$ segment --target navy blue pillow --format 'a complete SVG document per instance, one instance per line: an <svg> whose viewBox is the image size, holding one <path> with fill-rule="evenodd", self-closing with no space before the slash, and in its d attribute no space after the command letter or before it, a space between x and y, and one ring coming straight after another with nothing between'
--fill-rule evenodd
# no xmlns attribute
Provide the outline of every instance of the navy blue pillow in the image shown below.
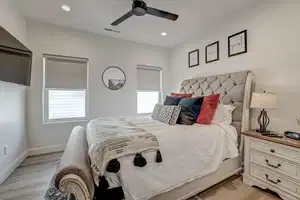
<svg viewBox="0 0 300 200"><path fill-rule="evenodd" d="M192 120L196 121L198 115L199 115L201 107L203 103L204 98L202 97L198 98L182 98L179 103L178 105L186 109L182 109L183 115L184 115L192 116ZM188 112L190 113L186 113L184 114L184 112Z"/></svg>
<svg viewBox="0 0 300 200"><path fill-rule="evenodd" d="M181 110L179 116L177 120L177 124L188 125L193 125L195 122L193 111L192 111L191 107L181 107Z"/></svg>
<svg viewBox="0 0 300 200"><path fill-rule="evenodd" d="M183 97L171 96L166 96L166 98L164 102L164 105L173 105L177 106L178 104L181 100L182 98L183 100Z"/></svg>

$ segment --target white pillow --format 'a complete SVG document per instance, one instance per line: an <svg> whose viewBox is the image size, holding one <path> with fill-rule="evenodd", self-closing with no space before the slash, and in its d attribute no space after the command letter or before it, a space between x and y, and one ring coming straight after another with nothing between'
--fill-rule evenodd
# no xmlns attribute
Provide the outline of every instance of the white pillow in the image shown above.
<svg viewBox="0 0 300 200"><path fill-rule="evenodd" d="M221 123L229 125L232 123L232 113L233 111L236 107L232 105L225 105L221 103L219 103L216 110L212 123Z"/></svg>

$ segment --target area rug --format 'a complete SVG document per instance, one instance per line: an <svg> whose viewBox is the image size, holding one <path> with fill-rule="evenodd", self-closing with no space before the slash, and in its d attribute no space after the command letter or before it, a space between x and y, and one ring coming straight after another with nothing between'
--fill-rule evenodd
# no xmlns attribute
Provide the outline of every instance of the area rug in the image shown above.
<svg viewBox="0 0 300 200"><path fill-rule="evenodd" d="M56 177L53 177L49 185L49 187L46 192L44 199L47 200L67 200L68 195L64 193L62 193L55 187L54 182L54 178ZM189 200L202 200L202 199L196 196L193 197L188 199ZM96 200L95 198L94 200Z"/></svg>
<svg viewBox="0 0 300 200"><path fill-rule="evenodd" d="M44 197L45 200L67 200L68 195L59 191L55 186L54 184L54 180L55 176L54 176L51 181Z"/></svg>

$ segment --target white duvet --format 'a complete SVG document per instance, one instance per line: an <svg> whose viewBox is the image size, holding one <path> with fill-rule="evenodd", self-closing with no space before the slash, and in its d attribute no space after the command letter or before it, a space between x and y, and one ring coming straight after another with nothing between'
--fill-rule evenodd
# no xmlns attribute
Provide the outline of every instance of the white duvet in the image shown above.
<svg viewBox="0 0 300 200"><path fill-rule="evenodd" d="M205 125L194 124L193 126L179 125L171 126L152 119L151 117L137 117L125 118L138 126L143 128L157 136L163 158L163 163L155 163L155 157L156 153L150 152L142 153L148 162L145 167L141 168L133 166L133 156L124 157L119 159L121 166L121 171L117 174L105 173L111 187L122 186L124 191L126 200L146 200L159 194L169 191L186 183L209 174L217 170L226 158L233 158L238 156L237 141L237 133L234 127L230 125L219 124Z"/></svg>

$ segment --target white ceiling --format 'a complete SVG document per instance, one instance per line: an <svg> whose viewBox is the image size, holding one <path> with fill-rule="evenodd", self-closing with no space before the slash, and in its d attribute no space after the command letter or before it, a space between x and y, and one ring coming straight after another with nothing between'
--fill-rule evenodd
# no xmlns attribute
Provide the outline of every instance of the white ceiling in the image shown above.
<svg viewBox="0 0 300 200"><path fill-rule="evenodd" d="M132 0L14 0L16 4L24 15L29 18L58 25L79 29L91 32L149 44L166 47L171 47L184 41L190 37L215 24L220 20L230 17L234 14L247 9L259 0L145 0L148 6L157 8L179 14L179 19L175 22L147 15L140 17L134 16L115 28L113 28L122 32L119 34L104 31L104 28L112 28L109 24L131 9ZM68 13L62 10L60 6L67 3L71 7L72 11ZM165 37L161 36L160 32L166 32L169 34Z"/></svg>

